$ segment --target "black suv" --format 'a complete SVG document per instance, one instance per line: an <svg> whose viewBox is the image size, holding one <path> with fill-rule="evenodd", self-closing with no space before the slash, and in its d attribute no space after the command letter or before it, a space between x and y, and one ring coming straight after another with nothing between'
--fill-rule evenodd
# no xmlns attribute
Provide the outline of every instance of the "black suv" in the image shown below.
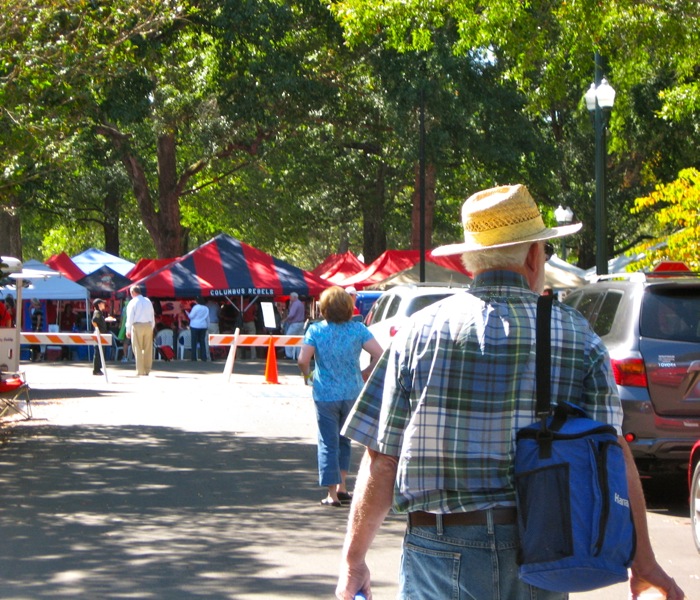
<svg viewBox="0 0 700 600"><path fill-rule="evenodd" d="M700 277L692 274L664 273L634 273L624 277L610 276L572 292L564 299L564 303L576 308L586 317L608 348L624 411L623 434L630 445L641 476L652 476L687 472L690 450L700 437Z"/></svg>

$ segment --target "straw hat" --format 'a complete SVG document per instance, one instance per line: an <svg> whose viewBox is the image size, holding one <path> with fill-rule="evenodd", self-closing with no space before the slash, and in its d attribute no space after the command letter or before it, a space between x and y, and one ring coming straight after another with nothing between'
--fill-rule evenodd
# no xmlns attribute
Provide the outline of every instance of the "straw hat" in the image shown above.
<svg viewBox="0 0 700 600"><path fill-rule="evenodd" d="M462 207L462 219L465 239L464 243L452 244L436 248L431 253L436 256L444 256L485 249L503 247L526 242L533 242L561 237L575 233L582 227L580 223L550 228L546 227L536 204L526 187L522 185L495 187L478 192L467 199Z"/></svg>

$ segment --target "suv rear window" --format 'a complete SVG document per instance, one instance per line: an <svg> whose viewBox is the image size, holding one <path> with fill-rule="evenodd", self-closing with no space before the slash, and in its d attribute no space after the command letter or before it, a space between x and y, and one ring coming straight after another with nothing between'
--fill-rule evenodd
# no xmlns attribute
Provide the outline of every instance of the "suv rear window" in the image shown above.
<svg viewBox="0 0 700 600"><path fill-rule="evenodd" d="M450 294L436 294L430 295L419 296L413 299L407 308L406 312L406 316L410 316L428 306L442 299L446 298Z"/></svg>
<svg viewBox="0 0 700 600"><path fill-rule="evenodd" d="M677 341L700 342L700 288L668 288L666 289L650 289L644 295L641 309L640 332L642 336Z"/></svg>

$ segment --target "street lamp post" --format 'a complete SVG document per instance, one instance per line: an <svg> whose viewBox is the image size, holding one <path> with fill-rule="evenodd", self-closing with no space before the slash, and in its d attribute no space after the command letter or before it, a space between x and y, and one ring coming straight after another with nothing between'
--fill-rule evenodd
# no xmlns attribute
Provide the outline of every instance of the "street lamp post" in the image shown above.
<svg viewBox="0 0 700 600"><path fill-rule="evenodd" d="M587 108L593 117L595 130L595 167L596 187L595 206L596 228L596 273L600 275L607 274L607 235L605 193L605 174L606 134L607 120L614 103L615 91L602 76L600 56L596 52L595 59L595 81L585 95L585 100Z"/></svg>
<svg viewBox="0 0 700 600"><path fill-rule="evenodd" d="M557 209L553 212L558 225L568 225L572 223L574 215L572 210L568 207L564 207L560 204ZM565 262L567 258L567 249L566 245L565 238L561 238L562 250L562 258Z"/></svg>

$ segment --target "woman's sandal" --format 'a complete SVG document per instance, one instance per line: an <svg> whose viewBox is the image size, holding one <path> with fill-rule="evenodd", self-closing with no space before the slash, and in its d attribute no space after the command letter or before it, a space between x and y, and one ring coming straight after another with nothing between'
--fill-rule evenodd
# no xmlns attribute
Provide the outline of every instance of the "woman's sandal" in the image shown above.
<svg viewBox="0 0 700 600"><path fill-rule="evenodd" d="M350 504L352 500L352 494L347 492L342 492L338 491L337 494L338 498L342 505L343 504Z"/></svg>
<svg viewBox="0 0 700 600"><path fill-rule="evenodd" d="M341 507L341 502L339 501L334 501L330 498L325 498L319 502L322 506L333 507Z"/></svg>

